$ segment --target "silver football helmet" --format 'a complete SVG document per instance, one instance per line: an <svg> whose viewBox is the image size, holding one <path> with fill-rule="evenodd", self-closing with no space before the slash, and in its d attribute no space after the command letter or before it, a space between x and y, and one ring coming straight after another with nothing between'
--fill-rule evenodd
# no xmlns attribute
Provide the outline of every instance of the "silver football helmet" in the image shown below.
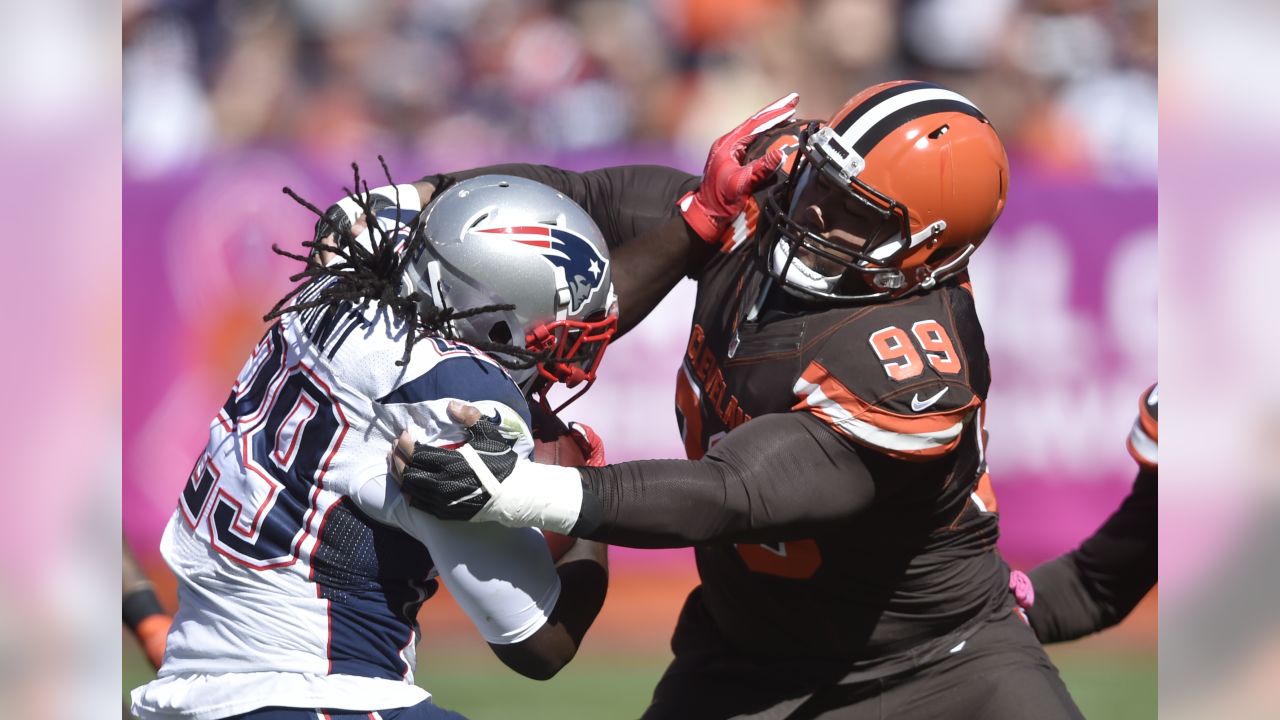
<svg viewBox="0 0 1280 720"><path fill-rule="evenodd" d="M616 330L617 314L608 247L592 218L570 198L541 183L513 176L485 175L460 182L436 196L422 214L422 231L426 240L414 249L407 272L411 286L423 296L422 303L463 310L489 305L510 304L515 308L453 320L456 337L464 342L507 344L549 356L533 368L510 371L523 392L544 392L551 383L562 382L570 387L593 382L603 352Z"/></svg>

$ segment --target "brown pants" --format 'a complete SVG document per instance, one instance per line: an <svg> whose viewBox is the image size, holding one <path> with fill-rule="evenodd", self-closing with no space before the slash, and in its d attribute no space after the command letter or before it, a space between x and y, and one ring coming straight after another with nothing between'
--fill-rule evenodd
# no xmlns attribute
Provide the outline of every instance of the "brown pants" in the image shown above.
<svg viewBox="0 0 1280 720"><path fill-rule="evenodd" d="M1050 720L1083 718L1055 668L1028 626L1012 612L990 621L956 649L933 658L912 670L880 678L850 682L836 668L805 668L793 662L765 664L721 649L710 652L703 642L692 652L682 652L680 637L675 643L677 656L660 681L643 719L754 720L933 720L939 718L972 718L976 720Z"/></svg>

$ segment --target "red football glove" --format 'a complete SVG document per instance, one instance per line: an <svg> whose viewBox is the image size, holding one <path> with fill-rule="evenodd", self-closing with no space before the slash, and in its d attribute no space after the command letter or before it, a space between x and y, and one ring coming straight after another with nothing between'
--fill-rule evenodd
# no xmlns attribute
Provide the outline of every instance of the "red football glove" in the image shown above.
<svg viewBox="0 0 1280 720"><path fill-rule="evenodd" d="M717 244L723 232L744 207L746 199L762 181L775 171L783 157L782 148L775 148L762 157L743 165L748 144L755 136L792 118L798 101L798 94L791 93L766 107L717 140L710 149L700 186L682 197L678 205L686 222L702 240L710 244Z"/></svg>
<svg viewBox="0 0 1280 720"><path fill-rule="evenodd" d="M591 428L584 424L576 422L570 422L569 427L575 440L582 450L585 457L585 466L600 467L606 465L604 444L602 438Z"/></svg>

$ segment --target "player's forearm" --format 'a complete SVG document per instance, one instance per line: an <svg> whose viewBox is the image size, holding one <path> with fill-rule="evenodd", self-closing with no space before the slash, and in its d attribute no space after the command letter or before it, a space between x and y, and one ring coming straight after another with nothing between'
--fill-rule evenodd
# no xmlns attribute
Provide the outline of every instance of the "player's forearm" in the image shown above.
<svg viewBox="0 0 1280 720"><path fill-rule="evenodd" d="M871 504L876 491L870 477L857 455L834 435L802 414L789 413L759 417L731 433L701 461L666 460L629 462L598 468L581 468L583 491L582 509L573 534L619 545L651 548L689 546L712 542L762 542L795 539L848 520Z"/></svg>
<svg viewBox="0 0 1280 720"><path fill-rule="evenodd" d="M480 176L495 174L516 176L540 182L553 187L571 197L578 181L575 173L546 165L523 163L503 163L436 174L426 175L416 183L419 187L430 186L434 192L443 190L454 183ZM433 195L424 195L425 199Z"/></svg>
<svg viewBox="0 0 1280 720"><path fill-rule="evenodd" d="M1067 553L1035 568L1029 574L1036 593L1034 606L1027 611L1028 619L1039 640L1045 644L1076 639L1101 629L1102 617L1101 608L1096 604L1084 584L1072 553Z"/></svg>
<svg viewBox="0 0 1280 720"><path fill-rule="evenodd" d="M680 217L675 205L682 194L698 184L696 176L665 166L637 165L612 167L578 173L544 165L520 164L502 164L425 177L417 185L424 198L451 183L487 174L508 174L544 183L563 193L584 208L600 228L612 252L612 276L619 299L619 337L636 326L684 276L696 273L714 252L714 248L701 240Z"/></svg>
<svg viewBox="0 0 1280 720"><path fill-rule="evenodd" d="M1157 511L1156 474L1145 470L1136 479L1131 493L1101 528L1083 542L1079 548L1033 570L1029 573L1036 591L1036 603L1028 614L1042 642L1054 642L1073 639L1108 628L1123 620L1154 585L1157 577Z"/></svg>
<svg viewBox="0 0 1280 720"><path fill-rule="evenodd" d="M441 518L493 522L516 528L534 527L616 545L649 548L690 546L714 541L769 542L805 537L846 523L871 505L878 489L862 456L863 452L810 413L792 412L760 416L731 431L700 461L639 461L601 467L562 467L540 464L516 457L491 421L480 419L468 432L469 446L460 450L416 444L402 469L396 459L402 489L413 505Z"/></svg>
<svg viewBox="0 0 1280 720"><path fill-rule="evenodd" d="M606 596L608 580L607 565L607 545L581 539L556 563L561 585L559 598L548 621L531 637L520 643L509 645L490 644L491 649L502 662L520 674L535 680L547 680L555 675L573 659L587 631L599 613Z"/></svg>
<svg viewBox="0 0 1280 720"><path fill-rule="evenodd" d="M657 460L627 462L599 468L582 468L583 499L582 508L572 534L621 546L644 548L665 548L686 547L711 541L749 524L740 514L741 501L732 500L731 483L720 465L709 461Z"/></svg>
<svg viewBox="0 0 1280 720"><path fill-rule="evenodd" d="M153 666L158 669L162 661L171 619L161 606L150 581L141 569L127 544L122 543L122 610L123 622L137 637Z"/></svg>
<svg viewBox="0 0 1280 720"><path fill-rule="evenodd" d="M641 322L674 287L683 277L697 272L715 250L695 235L681 218L669 220L633 242L625 244L616 251L613 258L613 280L619 299L618 336L624 334Z"/></svg>
<svg viewBox="0 0 1280 720"><path fill-rule="evenodd" d="M545 165L515 163L488 166L427 176L419 180L419 190L429 187L435 193L456 182L488 174L504 174L525 178L547 185L564 194L584 209L598 226L611 250L642 236L671 219L679 217L675 204L683 194L697 185L698 177L670 167L651 165L626 165L581 172L576 172Z"/></svg>
<svg viewBox="0 0 1280 720"><path fill-rule="evenodd" d="M577 648L601 609L607 593L608 580L607 557L607 545L580 538L557 563L557 569L562 585L561 596L551 620L561 626Z"/></svg>

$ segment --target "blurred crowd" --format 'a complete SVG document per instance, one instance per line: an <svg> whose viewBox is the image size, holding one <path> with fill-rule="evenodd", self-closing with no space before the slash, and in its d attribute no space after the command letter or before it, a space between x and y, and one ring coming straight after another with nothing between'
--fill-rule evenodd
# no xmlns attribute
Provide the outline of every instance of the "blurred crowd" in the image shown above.
<svg viewBox="0 0 1280 720"><path fill-rule="evenodd" d="M562 152L651 144L673 148L697 163L712 139L752 111L790 90L800 91L802 117L827 117L861 87L891 78L935 80L967 95L987 112L1017 159L1059 173L1117 183L1154 183L1157 164L1157 0L459 0L125 0L123 33L124 153L127 173L154 176L237 146L285 144L340 158L371 150L431 156L439 148L467 148L472 163L527 157L527 147Z"/></svg>

